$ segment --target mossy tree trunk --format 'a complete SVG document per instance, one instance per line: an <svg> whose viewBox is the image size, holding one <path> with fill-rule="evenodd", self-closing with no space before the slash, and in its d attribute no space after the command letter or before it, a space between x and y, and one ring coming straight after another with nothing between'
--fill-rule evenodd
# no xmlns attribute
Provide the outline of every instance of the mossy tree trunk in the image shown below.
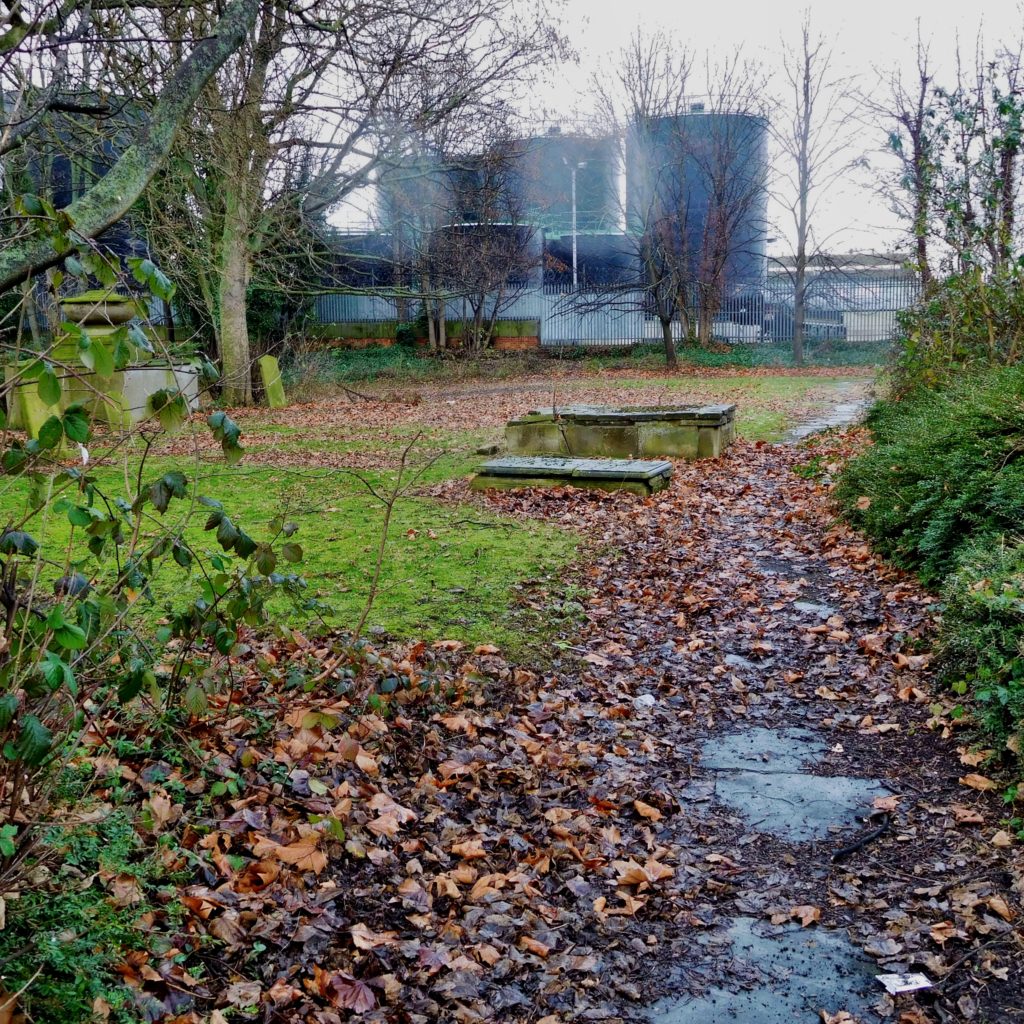
<svg viewBox="0 0 1024 1024"><path fill-rule="evenodd" d="M82 195L67 206L65 211L73 227L60 241L48 236L32 236L24 241L9 245L0 252L0 291L6 290L39 271L55 265L76 249L75 238L94 238L114 225L129 211L166 160L178 131L203 89L227 60L242 44L255 19L258 0L232 0L211 33L199 42L166 83L152 112L134 139L107 173Z"/></svg>

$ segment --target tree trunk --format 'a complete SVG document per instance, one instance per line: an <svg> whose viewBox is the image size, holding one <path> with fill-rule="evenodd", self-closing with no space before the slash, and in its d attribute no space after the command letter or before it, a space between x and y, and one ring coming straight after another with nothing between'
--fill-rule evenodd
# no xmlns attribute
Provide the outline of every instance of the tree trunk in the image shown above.
<svg viewBox="0 0 1024 1024"><path fill-rule="evenodd" d="M249 255L247 205L240 196L233 192L226 199L220 258L219 304L220 318L220 339L223 382L222 396L229 406L252 404L252 389L250 347L246 311L246 299L250 268Z"/></svg>
<svg viewBox="0 0 1024 1024"><path fill-rule="evenodd" d="M660 321L662 332L667 368L674 370L678 368L678 362L675 342L672 330L672 322L671 317L660 317Z"/></svg>
<svg viewBox="0 0 1024 1024"><path fill-rule="evenodd" d="M794 364L802 367L804 359L804 343L806 312L806 260L803 253L798 253L797 257L794 284L794 306L792 352Z"/></svg>

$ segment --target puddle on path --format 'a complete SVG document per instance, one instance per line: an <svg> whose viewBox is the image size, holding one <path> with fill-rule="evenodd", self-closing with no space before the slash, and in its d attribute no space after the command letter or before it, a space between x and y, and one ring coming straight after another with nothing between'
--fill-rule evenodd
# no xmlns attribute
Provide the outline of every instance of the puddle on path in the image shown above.
<svg viewBox="0 0 1024 1024"><path fill-rule="evenodd" d="M737 918L723 935L727 943L721 949L705 940L707 956L731 957L731 971L737 978L736 988L750 986L739 992L723 987L712 988L699 998L665 998L653 1006L648 1019L654 1024L797 1024L821 1021L820 1010L836 1013L843 1009L859 1020L870 1023L880 1019L869 1009L882 992L874 978L878 968L854 947L842 932L795 926L774 926L748 918Z"/></svg>
<svg viewBox="0 0 1024 1024"><path fill-rule="evenodd" d="M832 830L852 828L869 812L873 798L888 792L882 782L848 777L827 777L810 774L807 769L822 759L828 747L810 731L796 728L780 730L752 728L745 731L708 739L703 746L700 763L702 768L715 774L715 798L741 815L752 830L769 833L793 843L825 838Z"/></svg>

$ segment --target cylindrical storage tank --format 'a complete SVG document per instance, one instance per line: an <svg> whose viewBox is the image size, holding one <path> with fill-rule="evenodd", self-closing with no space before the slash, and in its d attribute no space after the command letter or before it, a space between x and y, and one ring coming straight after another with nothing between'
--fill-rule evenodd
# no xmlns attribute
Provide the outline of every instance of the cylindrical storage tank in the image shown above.
<svg viewBox="0 0 1024 1024"><path fill-rule="evenodd" d="M521 212L519 219L542 227L551 236L571 234L573 222L573 177L575 181L576 230L579 234L615 231L621 221L617 192L618 168L617 148L614 139L564 134L554 131L544 135L518 140L510 145L508 188Z"/></svg>
<svg viewBox="0 0 1024 1024"><path fill-rule="evenodd" d="M679 249L681 264L695 281L703 280L724 262L722 295L764 282L766 275L768 121L759 115L737 112L708 111L695 104L690 113L656 118L630 128L626 140L627 228L636 235L655 230L660 239L670 238Z"/></svg>

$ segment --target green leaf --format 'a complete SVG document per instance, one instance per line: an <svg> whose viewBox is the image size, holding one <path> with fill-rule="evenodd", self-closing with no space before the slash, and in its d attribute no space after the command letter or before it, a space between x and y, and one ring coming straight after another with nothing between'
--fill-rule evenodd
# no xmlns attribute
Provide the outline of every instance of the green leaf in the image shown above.
<svg viewBox="0 0 1024 1024"><path fill-rule="evenodd" d="M93 370L101 377L109 377L113 375L115 368L114 358L113 354L106 344L100 341L94 341L91 348L93 355Z"/></svg>
<svg viewBox="0 0 1024 1024"><path fill-rule="evenodd" d="M9 823L4 825L0 829L0 856L6 858L13 857L17 850L15 839L17 835L17 826Z"/></svg>
<svg viewBox="0 0 1024 1024"><path fill-rule="evenodd" d="M14 693L8 693L0 697L0 731L6 730L13 721L18 709L18 696Z"/></svg>
<svg viewBox="0 0 1024 1024"><path fill-rule="evenodd" d="M183 699L184 706L189 715L193 717L200 717L208 708L208 701L206 693L196 683L191 683L187 688L184 694Z"/></svg>
<svg viewBox="0 0 1024 1024"><path fill-rule="evenodd" d="M64 433L72 441L83 444L89 439L89 420L82 406L76 404L68 408L65 412L63 418Z"/></svg>
<svg viewBox="0 0 1024 1024"><path fill-rule="evenodd" d="M187 495L187 479L180 471L172 471L165 474L149 486L149 498L156 509L162 514L167 510L172 497L183 498Z"/></svg>
<svg viewBox="0 0 1024 1024"><path fill-rule="evenodd" d="M37 389L40 400L47 406L53 406L58 404L61 398L62 392L60 381L52 369L48 365L39 378Z"/></svg>
<svg viewBox="0 0 1024 1024"><path fill-rule="evenodd" d="M52 748L53 736L50 730L34 715L29 715L24 718L15 746L15 750L18 756L26 765L35 766L40 765Z"/></svg>
<svg viewBox="0 0 1024 1024"><path fill-rule="evenodd" d="M70 666L53 651L48 651L40 664L40 669L51 690L57 689L64 684L73 695L77 693L77 688L74 673Z"/></svg>
<svg viewBox="0 0 1024 1024"><path fill-rule="evenodd" d="M54 448L59 445L63 438L63 429L61 420L55 416L50 416L43 424L40 428L37 440L41 448L48 450Z"/></svg>
<svg viewBox="0 0 1024 1024"><path fill-rule="evenodd" d="M255 564L257 571L264 575L270 576L276 566L276 557L273 550L269 544L260 544L257 550L255 560Z"/></svg>
<svg viewBox="0 0 1024 1024"><path fill-rule="evenodd" d="M184 568L190 568L192 561L192 556L188 548L176 540L172 547L172 558L176 563Z"/></svg>
<svg viewBox="0 0 1024 1024"><path fill-rule="evenodd" d="M256 551L258 546L256 541L243 530L239 530L238 535L234 543L234 548L238 555L243 558L248 558Z"/></svg>
<svg viewBox="0 0 1024 1024"><path fill-rule="evenodd" d="M13 554L32 555L39 549L39 543L25 531L9 530L0 535L0 553L7 554Z"/></svg>
<svg viewBox="0 0 1024 1024"><path fill-rule="evenodd" d="M55 642L66 649L75 650L84 649L87 644L87 637L84 631L79 627L68 622L53 630Z"/></svg>
<svg viewBox="0 0 1024 1024"><path fill-rule="evenodd" d="M227 515L221 515L219 523L217 524L216 539L223 549L228 551L232 549L239 537L239 533Z"/></svg>

